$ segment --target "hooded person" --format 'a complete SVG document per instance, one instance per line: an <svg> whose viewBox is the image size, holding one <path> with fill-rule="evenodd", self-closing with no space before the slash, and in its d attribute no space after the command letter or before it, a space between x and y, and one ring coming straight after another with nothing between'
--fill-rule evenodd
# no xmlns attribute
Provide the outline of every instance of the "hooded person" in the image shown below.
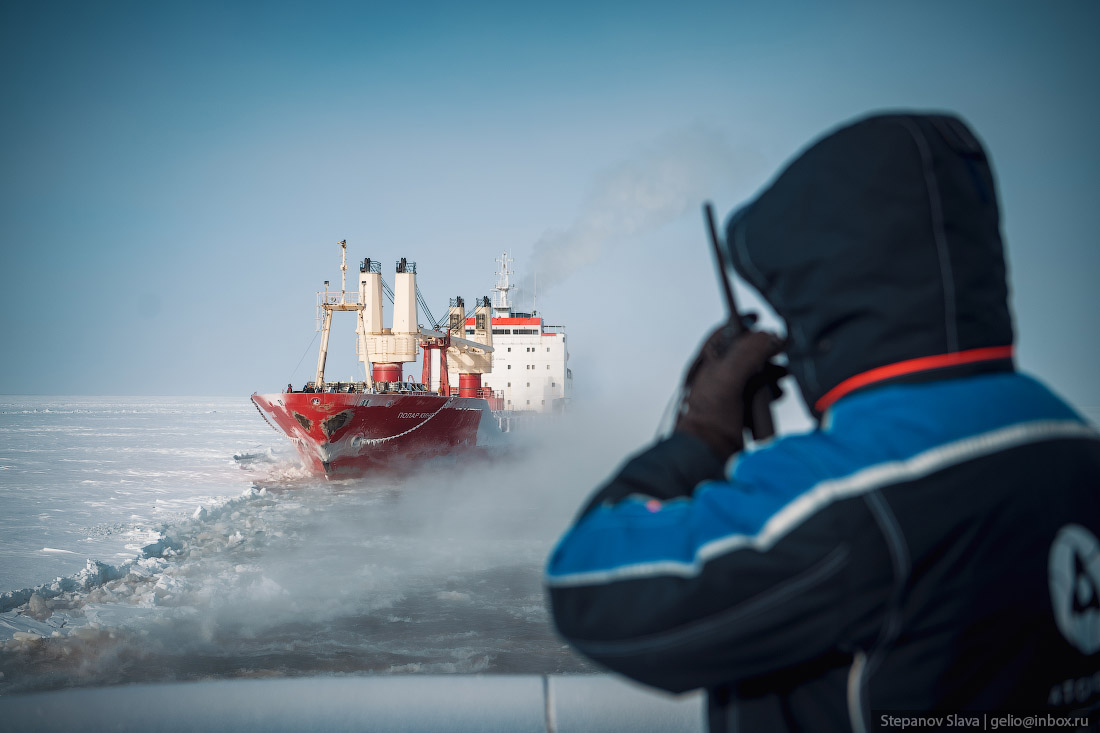
<svg viewBox="0 0 1100 733"><path fill-rule="evenodd" d="M1055 715L1085 714L1100 702L1100 435L1041 383L1014 370L1013 335L994 177L982 146L964 123L950 115L881 114L841 127L806 149L759 196L728 219L725 246L737 272L760 292L786 324L788 340L753 331L728 344L720 328L701 349L674 433L635 456L593 496L551 554L546 579L555 625L576 650L611 670L671 692L708 688L711 730L869 730L902 711L1045 711ZM782 348L788 369L819 426L809 433L743 446L746 389Z"/></svg>

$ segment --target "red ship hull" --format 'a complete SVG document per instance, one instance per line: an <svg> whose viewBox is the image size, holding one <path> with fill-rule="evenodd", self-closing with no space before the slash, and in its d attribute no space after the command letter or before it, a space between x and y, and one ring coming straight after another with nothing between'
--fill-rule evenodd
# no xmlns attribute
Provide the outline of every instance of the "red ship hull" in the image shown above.
<svg viewBox="0 0 1100 733"><path fill-rule="evenodd" d="M263 395L253 394L252 399L263 416L293 441L305 466L314 473L327 476L357 476L404 461L413 461L477 448L491 442L499 430L485 399L464 397L445 397L432 393L324 393L295 392Z"/></svg>

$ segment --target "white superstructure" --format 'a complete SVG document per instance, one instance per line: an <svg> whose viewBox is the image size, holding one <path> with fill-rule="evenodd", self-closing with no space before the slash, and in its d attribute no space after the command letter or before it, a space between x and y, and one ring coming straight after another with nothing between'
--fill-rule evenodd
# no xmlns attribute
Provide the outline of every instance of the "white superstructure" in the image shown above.
<svg viewBox="0 0 1100 733"><path fill-rule="evenodd" d="M482 375L481 383L503 396L503 409L507 411L559 412L565 409L572 399L572 374L568 364L568 344L564 326L547 324L536 312L528 313L514 311L511 294L513 273L508 267L512 259L505 252L497 261L500 267L492 301L492 371ZM466 319L465 331L468 339L475 334L475 319Z"/></svg>

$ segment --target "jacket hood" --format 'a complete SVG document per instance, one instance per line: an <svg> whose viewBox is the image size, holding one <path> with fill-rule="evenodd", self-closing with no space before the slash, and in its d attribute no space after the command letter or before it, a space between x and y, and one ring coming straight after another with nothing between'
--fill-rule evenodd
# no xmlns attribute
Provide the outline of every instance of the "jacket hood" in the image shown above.
<svg viewBox="0 0 1100 733"><path fill-rule="evenodd" d="M757 198L733 214L726 224L726 247L736 271L762 294L787 324L789 366L811 411L818 416L833 402L852 390L885 380L935 378L990 368L1011 368L1012 329L995 183L986 153L972 131L957 117L935 114L881 114L868 117L830 133L806 149Z"/></svg>

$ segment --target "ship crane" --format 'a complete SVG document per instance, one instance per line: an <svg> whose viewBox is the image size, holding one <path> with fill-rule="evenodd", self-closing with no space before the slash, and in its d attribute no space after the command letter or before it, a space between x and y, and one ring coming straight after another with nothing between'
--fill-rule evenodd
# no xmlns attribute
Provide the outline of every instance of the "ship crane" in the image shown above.
<svg viewBox="0 0 1100 733"><path fill-rule="evenodd" d="M357 339L359 359L376 382L402 382L402 363L416 361L419 339L416 294L416 263L402 258L395 264L394 297L394 309L391 328L383 328L382 283L380 263L366 258L360 266L360 302L363 306L362 326Z"/></svg>
<svg viewBox="0 0 1100 733"><path fill-rule="evenodd" d="M452 339L449 361L450 370L458 375L459 395L465 397L483 397L482 382L482 375L492 371L492 313L488 297L483 297L476 300L473 319L473 331L469 340L463 339L457 342ZM466 333L466 323L465 304L461 297L452 300L449 310L449 323L451 332Z"/></svg>
<svg viewBox="0 0 1100 733"><path fill-rule="evenodd" d="M439 361L440 385L441 393L448 396L452 393L451 374L458 373L458 396L463 397L484 397L489 390L482 390L481 374L491 372L493 346L488 298L480 298L475 309L475 326L472 340L461 337L455 333L466 334L465 302L460 296L450 300L447 329L445 333L438 330L421 329L421 347L425 350L423 372L424 384L430 384L431 364L430 352L437 349L440 353Z"/></svg>

